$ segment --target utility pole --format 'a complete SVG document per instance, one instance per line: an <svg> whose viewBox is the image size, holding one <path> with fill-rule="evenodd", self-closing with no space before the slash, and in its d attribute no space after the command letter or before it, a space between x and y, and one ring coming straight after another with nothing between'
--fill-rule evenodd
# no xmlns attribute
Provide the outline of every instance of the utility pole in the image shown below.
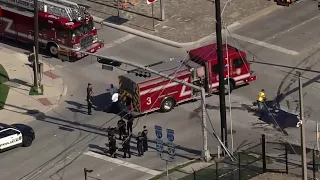
<svg viewBox="0 0 320 180"><path fill-rule="evenodd" d="M34 51L34 58L35 56L34 63L34 87L37 92L39 92L39 68L38 70L39 64L39 51L38 32L38 12L39 8L38 4L38 0L34 0L34 42L35 46Z"/></svg>
<svg viewBox="0 0 320 180"><path fill-rule="evenodd" d="M216 29L217 49L218 60L219 72L219 94L220 108L221 128L221 139L225 146L228 148L228 144L227 137L228 134L227 129L226 112L225 93L225 88L224 69L225 69L223 53L222 40L222 26L220 0L215 0L216 21Z"/></svg>
<svg viewBox="0 0 320 180"><path fill-rule="evenodd" d="M166 75L166 74L156 71L146 66L136 64L130 61L127 61L123 59L116 57L107 57L100 55L95 54L86 52L84 51L78 51L81 53L98 57L102 59L104 59L112 61L120 62L124 64L132 66L149 72L178 83L184 85L193 89L199 90L201 92L202 114L202 125L203 141L203 145L202 156L203 160L208 161L211 159L210 153L208 149L207 128L206 124L207 126L206 119L207 121L206 115L205 94L205 90L203 87L199 87L191 83L189 83L183 80L180 80L175 77ZM230 157L231 159L235 158L230 154L228 150L220 139L220 138L216 136L217 139L220 144L224 149Z"/></svg>
<svg viewBox="0 0 320 180"><path fill-rule="evenodd" d="M302 73L298 72L297 73L299 77L299 94L300 112L300 119L301 143L301 148L302 152L301 157L302 174L303 180L307 180L307 170L306 153L305 135L305 126L304 115L303 98L302 85L301 78L301 74Z"/></svg>

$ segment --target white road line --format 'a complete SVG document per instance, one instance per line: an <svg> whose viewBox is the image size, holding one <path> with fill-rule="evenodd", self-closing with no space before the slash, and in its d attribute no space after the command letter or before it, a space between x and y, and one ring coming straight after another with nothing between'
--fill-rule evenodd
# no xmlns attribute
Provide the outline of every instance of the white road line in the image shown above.
<svg viewBox="0 0 320 180"><path fill-rule="evenodd" d="M320 17L320 15L318 15L314 17L300 23L295 26L292 27L284 31L274 35L272 37L268 38L267 39L267 40L271 39L275 39L274 38L284 34L300 27Z"/></svg>
<svg viewBox="0 0 320 180"><path fill-rule="evenodd" d="M239 40L247 42L261 46L277 51L291 55L299 55L299 52L294 51L292 50L286 49L282 47L274 45L261 41L260 41L247 37L235 34L232 34L232 37Z"/></svg>
<svg viewBox="0 0 320 180"><path fill-rule="evenodd" d="M118 165L121 166L127 167L135 170L139 171L155 176L161 174L162 172L154 170L144 167L134 164L128 162L113 158L111 158L105 155L100 155L102 154L95 153L91 151L89 151L82 154L93 157L107 161Z"/></svg>
<svg viewBox="0 0 320 180"><path fill-rule="evenodd" d="M64 65L57 65L54 67L59 68L64 68L66 66Z"/></svg>
<svg viewBox="0 0 320 180"><path fill-rule="evenodd" d="M106 44L105 45L102 49L99 50L99 51L111 48L120 44L133 38L137 36L130 34L129 34L125 36L110 43Z"/></svg>

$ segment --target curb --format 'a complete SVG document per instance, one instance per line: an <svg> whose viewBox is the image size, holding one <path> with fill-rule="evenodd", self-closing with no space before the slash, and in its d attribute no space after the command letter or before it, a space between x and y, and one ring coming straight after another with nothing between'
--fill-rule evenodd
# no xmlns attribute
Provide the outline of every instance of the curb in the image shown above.
<svg viewBox="0 0 320 180"><path fill-rule="evenodd" d="M178 48L187 48L199 46L204 43L213 40L215 40L215 33L213 33L198 40L192 42L182 43L177 42L163 38L143 32L126 26L113 24L114 23L105 22L104 19L94 16L92 16L94 21L101 24L115 29L135 35L140 37L158 42L167 45ZM251 15L239 21L237 21L226 27L230 31L231 31L236 29L242 26L268 14L279 9L283 8L282 6L272 5L271 6ZM226 32L223 28L222 33Z"/></svg>
<svg viewBox="0 0 320 180"><path fill-rule="evenodd" d="M55 104L51 106L46 110L42 112L40 112L32 116L33 117L29 119L29 118L26 120L34 120L38 118L40 116L49 112L55 108L59 106L59 103L63 95L64 97L67 93L67 86L65 85L63 85L63 89L61 93L58 97L59 97L58 99L58 103Z"/></svg>
<svg viewBox="0 0 320 180"><path fill-rule="evenodd" d="M44 111L42 112L37 113L33 115L32 116L32 117L26 119L25 121L34 120L38 118L38 117L51 111L55 108L59 106L59 103L63 96L65 96L67 93L67 85L64 85L63 82L62 78L60 77L61 82L63 86L63 88L60 94L61 95L55 96L59 98L57 100L58 102L54 104ZM53 67L54 70L54 67L50 65L48 64L50 67Z"/></svg>

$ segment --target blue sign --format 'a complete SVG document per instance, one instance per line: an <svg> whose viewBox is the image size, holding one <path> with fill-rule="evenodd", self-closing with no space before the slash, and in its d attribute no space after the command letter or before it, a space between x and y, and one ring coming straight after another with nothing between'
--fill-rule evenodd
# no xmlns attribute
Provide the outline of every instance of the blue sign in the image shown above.
<svg viewBox="0 0 320 180"><path fill-rule="evenodd" d="M175 147L168 147L168 154L171 156L175 156Z"/></svg>
<svg viewBox="0 0 320 180"><path fill-rule="evenodd" d="M156 144L156 150L159 152L163 152L164 149L163 144L164 143L158 142Z"/></svg>
<svg viewBox="0 0 320 180"><path fill-rule="evenodd" d="M158 139L162 139L163 135L162 134L162 127L155 125L155 134Z"/></svg>
<svg viewBox="0 0 320 180"><path fill-rule="evenodd" d="M170 129L167 129L167 138L169 142L173 142L174 140L174 130Z"/></svg>

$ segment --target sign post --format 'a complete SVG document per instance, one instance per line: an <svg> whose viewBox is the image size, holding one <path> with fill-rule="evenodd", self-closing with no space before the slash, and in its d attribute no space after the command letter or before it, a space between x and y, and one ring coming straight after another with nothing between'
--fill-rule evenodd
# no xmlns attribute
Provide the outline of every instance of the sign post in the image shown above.
<svg viewBox="0 0 320 180"><path fill-rule="evenodd" d="M166 169L167 179L169 179L168 166L168 161L172 162L175 158L175 152L174 135L174 130L170 129L168 129L166 130L167 134L167 138L168 142L167 143L168 149L167 151L169 156L167 160L166 161Z"/></svg>
<svg viewBox="0 0 320 180"><path fill-rule="evenodd" d="M167 148L168 156L165 157L163 154L163 149L164 151L163 144L163 139L162 127L160 126L155 125L156 144L157 153L160 158L165 161L166 176L168 180L169 178L170 180L169 176L168 163L174 161L175 157L175 149L174 138L175 140L174 134L174 130L170 129L166 129L167 139L167 144L168 150Z"/></svg>
<svg viewBox="0 0 320 180"><path fill-rule="evenodd" d="M175 158L175 151L174 136L174 130L170 129L165 130L167 131L167 137L168 143L167 141L168 151L169 159L172 160L176 159Z"/></svg>
<svg viewBox="0 0 320 180"><path fill-rule="evenodd" d="M151 4L151 9L152 7L151 12L152 10L152 16L153 30L155 29L155 23L154 12L154 8L153 3L157 0L147 0L147 4Z"/></svg>
<svg viewBox="0 0 320 180"><path fill-rule="evenodd" d="M162 127L160 126L155 125L155 129L156 141L156 146L157 154L161 159L162 157L162 153L164 148L163 147L163 142L162 138L163 136L162 131Z"/></svg>
<svg viewBox="0 0 320 180"><path fill-rule="evenodd" d="M154 8L153 3L151 4L152 8L152 21L153 27L152 25L154 31L155 29L155 25L154 12Z"/></svg>

